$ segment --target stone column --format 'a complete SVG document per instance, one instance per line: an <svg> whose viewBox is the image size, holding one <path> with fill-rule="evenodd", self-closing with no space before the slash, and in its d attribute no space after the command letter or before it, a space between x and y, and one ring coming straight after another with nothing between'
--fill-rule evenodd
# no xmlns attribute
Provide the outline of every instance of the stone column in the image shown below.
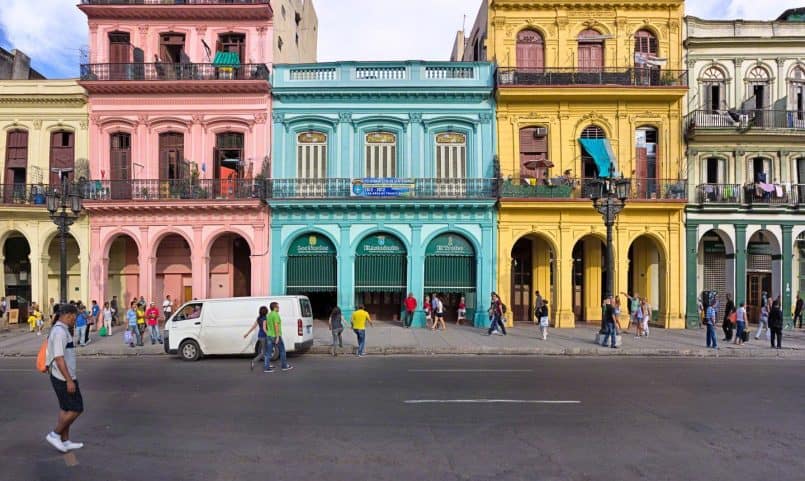
<svg viewBox="0 0 805 481"><path fill-rule="evenodd" d="M57 292L52 293L48 292L49 276L49 269L50 257L47 255L42 255L39 259L39 263L33 262L31 263L32 269L31 281L33 299L42 299L43 304L45 303L49 303L49 298L52 297L59 303ZM33 257L31 258L35 260L37 258Z"/></svg>
<svg viewBox="0 0 805 481"><path fill-rule="evenodd" d="M338 292L338 302L346 319L349 320L355 309L354 302L354 265L355 257L351 249L350 242L350 232L349 225L343 224L340 227L340 232L337 259L337 270L339 291Z"/></svg>
<svg viewBox="0 0 805 481"><path fill-rule="evenodd" d="M560 230L560 234L559 241L557 245L559 250L556 254L557 263L555 276L556 288L556 298L554 301L554 310L556 318L554 319L555 327L566 328L575 328L575 315L573 311L573 281L572 277L573 265L573 254L572 234L569 229L565 228Z"/></svg>
<svg viewBox="0 0 805 481"><path fill-rule="evenodd" d="M491 293L494 289L494 270L488 266L494 262L492 258L496 253L494 225L488 224L483 226L481 242L481 246L491 246L488 257L483 251L476 252L476 276L480 276L477 283L476 302L476 310L474 322L475 327L484 328L488 328L490 324L489 318L487 313L490 306ZM511 262L510 257L506 263L507 268L506 270L507 276L501 279L502 282L508 282L511 278ZM510 311L507 315L509 321L509 325L512 325L514 319ZM511 300L501 298L503 302L508 304ZM489 272L492 275L484 275Z"/></svg>
<svg viewBox="0 0 805 481"><path fill-rule="evenodd" d="M271 273L270 284L271 288L268 294L273 295L281 295L285 294L285 286L287 263L287 252L275 252L270 257L270 267ZM281 226L276 224L271 224L271 241L277 244L272 246L272 250L274 248L280 249L281 230Z"/></svg>
<svg viewBox="0 0 805 481"><path fill-rule="evenodd" d="M412 237L411 241L412 249L408 257L409 267L409 274L408 288L418 300L418 308L414 316L412 323L412 327L422 328L426 327L422 294L424 293L424 280L425 260L424 247L422 244L422 225L412 225Z"/></svg>
<svg viewBox="0 0 805 481"><path fill-rule="evenodd" d="M697 248L698 244L697 239L697 224L686 224L686 245L685 249L686 255L686 313L685 317L687 329L698 329L700 325L700 320L698 310L698 288L697 284L698 258Z"/></svg>
<svg viewBox="0 0 805 481"><path fill-rule="evenodd" d="M746 299L746 293L746 232L747 224L734 224L736 236L735 241L735 293L733 293L736 299Z"/></svg>
<svg viewBox="0 0 805 481"><path fill-rule="evenodd" d="M792 233L793 225L782 225L782 258L781 262L782 266L782 303L781 308L783 313L784 325L785 329L794 329L792 313L793 311L792 296L792 288L794 281L792 277L793 247Z"/></svg>

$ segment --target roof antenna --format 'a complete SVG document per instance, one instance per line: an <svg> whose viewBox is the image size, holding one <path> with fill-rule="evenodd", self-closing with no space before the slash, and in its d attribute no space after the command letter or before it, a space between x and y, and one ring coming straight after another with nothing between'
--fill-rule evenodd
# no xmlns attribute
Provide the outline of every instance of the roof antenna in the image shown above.
<svg viewBox="0 0 805 481"><path fill-rule="evenodd" d="M466 25L466 21L467 17L466 12L463 16L462 28L462 32L463 34L466 30L465 29Z"/></svg>

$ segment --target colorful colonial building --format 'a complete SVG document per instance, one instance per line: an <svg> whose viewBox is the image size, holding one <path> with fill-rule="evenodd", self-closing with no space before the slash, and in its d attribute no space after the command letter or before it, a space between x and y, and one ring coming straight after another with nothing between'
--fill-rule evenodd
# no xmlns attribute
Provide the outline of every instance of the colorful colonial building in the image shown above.
<svg viewBox="0 0 805 481"><path fill-rule="evenodd" d="M724 304L725 295L730 292L738 302L746 302L752 322L757 320L764 290L772 298L781 297L786 324L790 326L793 296L805 294L805 219L802 214L805 196L805 24L801 10L787 12L775 21L714 21L687 17L687 61L691 81L685 130L688 142L689 183L692 194L687 211L687 322L690 327L698 325L697 296L715 291Z"/></svg>
<svg viewBox="0 0 805 481"><path fill-rule="evenodd" d="M62 174L70 180L88 176L88 143L87 98L83 89L73 80L0 80L0 195L0 256L4 272L0 279L0 296L9 297L11 308L19 308L22 321L31 301L49 308L49 298L59 299L59 241L55 224L51 220L45 205L45 191L49 184L60 184ZM83 216L73 225L67 242L68 286L68 299L89 301L89 272L90 242L87 216Z"/></svg>
<svg viewBox="0 0 805 481"><path fill-rule="evenodd" d="M167 294L179 302L195 298L268 294L269 278L268 209L261 200L261 176L267 172L271 138L269 76L272 59L272 10L267 0L189 0L182 2L109 2L105 0L84 0L79 7L89 20L91 63L82 66L80 83L89 93L91 189L84 204L91 220L90 263L92 298L107 299L114 295L127 300L140 295L159 301Z"/></svg>
<svg viewBox="0 0 805 481"><path fill-rule="evenodd" d="M514 0L485 0L472 31L453 54L462 53L464 60L487 60L497 62L497 104L498 150L503 181L500 203L498 253L498 290L511 309L514 320L531 320L537 290L548 300L556 327L573 327L577 321L600 321L603 283L605 225L583 189L589 179L614 174L632 178L632 193L624 212L619 216L614 234L615 292L638 293L653 305L655 324L672 328L684 327L684 304L681 287L684 283L684 214L687 180L681 128L682 104L687 91L687 76L682 63L683 0L631 0L572 2L564 0L525 2Z"/></svg>
<svg viewBox="0 0 805 481"><path fill-rule="evenodd" d="M406 293L414 293L420 306L413 325L424 326L423 295L441 293L449 312L453 314L462 295L466 300L470 322L486 324L489 293L494 289L496 253L496 173L494 164L495 138L492 64L484 63L350 62L275 66L273 77L273 113L274 131L272 177L267 193L271 210L272 294L307 294L321 317L338 304L348 317L357 304L365 304L376 319L399 319Z"/></svg>

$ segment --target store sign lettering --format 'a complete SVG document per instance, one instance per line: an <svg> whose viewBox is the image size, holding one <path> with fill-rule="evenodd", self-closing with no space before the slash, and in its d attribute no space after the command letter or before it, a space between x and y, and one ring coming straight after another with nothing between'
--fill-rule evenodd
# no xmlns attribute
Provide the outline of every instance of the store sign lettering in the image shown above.
<svg viewBox="0 0 805 481"><path fill-rule="evenodd" d="M316 235L302 236L292 244L290 250L289 255L334 255L335 253L334 249L329 241Z"/></svg>
<svg viewBox="0 0 805 481"><path fill-rule="evenodd" d="M474 255L473 249L465 239L456 235L442 235L431 242L426 251L426 255L441 255L464 256L470 256Z"/></svg>
<svg viewBox="0 0 805 481"><path fill-rule="evenodd" d="M376 255L380 254L385 255L400 255L405 254L405 248L400 244L398 240L392 237L382 235L380 236L373 236L363 241L358 250L358 254L371 255Z"/></svg>

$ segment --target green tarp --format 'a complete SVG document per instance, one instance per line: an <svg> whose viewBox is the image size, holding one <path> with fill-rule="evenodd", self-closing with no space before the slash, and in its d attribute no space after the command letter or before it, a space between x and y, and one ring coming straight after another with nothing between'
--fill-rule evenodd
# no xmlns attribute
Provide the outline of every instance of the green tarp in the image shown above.
<svg viewBox="0 0 805 481"><path fill-rule="evenodd" d="M213 62L213 65L217 67L236 67L240 66L239 54L235 52L216 52Z"/></svg>
<svg viewBox="0 0 805 481"><path fill-rule="evenodd" d="M579 142L588 155L592 157L598 171L598 177L603 177L607 178L611 176L614 177L618 175L615 154L608 139L596 139L580 138Z"/></svg>
<svg viewBox="0 0 805 481"><path fill-rule="evenodd" d="M288 295L310 292L335 292L337 288L337 263L335 255L294 255L288 257L286 290Z"/></svg>
<svg viewBox="0 0 805 481"><path fill-rule="evenodd" d="M407 259L405 255L360 255L356 257L355 272L356 283L355 288L356 292L394 292L405 291L407 287Z"/></svg>

